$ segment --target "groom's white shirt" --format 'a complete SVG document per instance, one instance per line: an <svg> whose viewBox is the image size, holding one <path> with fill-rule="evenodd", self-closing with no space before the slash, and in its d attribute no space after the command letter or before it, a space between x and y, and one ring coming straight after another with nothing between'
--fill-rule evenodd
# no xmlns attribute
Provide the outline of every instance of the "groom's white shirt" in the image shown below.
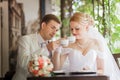
<svg viewBox="0 0 120 80"><path fill-rule="evenodd" d="M34 34L32 34L21 37L18 42L18 54L17 61L18 59L17 63L16 72L13 78L13 80L26 80L27 77L31 75L30 74L28 71L28 66L27 68L28 64L28 63L30 59L30 55L33 54L39 54L39 53L41 50L40 44L38 44L44 42L44 41L40 35L41 34L36 33ZM45 51L46 52L42 53L42 54L46 56L49 56L49 53L46 46L44 47Z"/></svg>

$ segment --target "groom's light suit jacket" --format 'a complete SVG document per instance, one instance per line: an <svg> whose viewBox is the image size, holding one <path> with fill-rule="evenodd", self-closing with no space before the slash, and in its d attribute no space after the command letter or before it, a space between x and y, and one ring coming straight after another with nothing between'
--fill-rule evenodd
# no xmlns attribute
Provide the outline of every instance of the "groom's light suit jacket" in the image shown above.
<svg viewBox="0 0 120 80"><path fill-rule="evenodd" d="M42 43L44 41L40 35L36 33L34 34L32 34L21 37L18 42L18 49L17 64L16 71L15 75L14 75L12 80L26 80L28 76L31 76L28 70L28 63L30 59L30 55L32 54L36 54L36 50L38 55L41 49L40 45L37 43ZM43 48L45 48L45 53L44 51L43 55L49 56L49 53L46 47Z"/></svg>

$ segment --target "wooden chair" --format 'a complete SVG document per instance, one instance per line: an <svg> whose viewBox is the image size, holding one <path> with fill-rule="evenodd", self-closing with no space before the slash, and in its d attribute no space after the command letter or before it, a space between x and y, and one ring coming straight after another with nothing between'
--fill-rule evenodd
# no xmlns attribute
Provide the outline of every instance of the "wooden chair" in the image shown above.
<svg viewBox="0 0 120 80"><path fill-rule="evenodd" d="M118 54L113 54L113 56L120 70L120 53L116 53Z"/></svg>

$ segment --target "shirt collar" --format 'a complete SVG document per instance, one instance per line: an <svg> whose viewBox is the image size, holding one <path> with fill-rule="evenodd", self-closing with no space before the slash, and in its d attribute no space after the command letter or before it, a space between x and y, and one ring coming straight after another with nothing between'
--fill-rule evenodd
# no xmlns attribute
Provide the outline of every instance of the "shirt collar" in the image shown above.
<svg viewBox="0 0 120 80"><path fill-rule="evenodd" d="M44 40L40 34L41 33L37 33L38 41L39 45L43 46L44 45L49 44L47 43L52 42L52 40Z"/></svg>

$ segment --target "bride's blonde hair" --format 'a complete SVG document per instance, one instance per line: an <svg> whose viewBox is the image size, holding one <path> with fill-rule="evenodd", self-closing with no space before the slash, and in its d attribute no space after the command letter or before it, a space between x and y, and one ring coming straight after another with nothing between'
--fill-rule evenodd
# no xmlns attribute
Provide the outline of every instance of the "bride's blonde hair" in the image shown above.
<svg viewBox="0 0 120 80"><path fill-rule="evenodd" d="M77 22L84 25L87 24L90 26L93 26L94 25L94 21L93 17L88 14L80 12L75 12L77 13L74 13L70 20L70 22L73 21Z"/></svg>

